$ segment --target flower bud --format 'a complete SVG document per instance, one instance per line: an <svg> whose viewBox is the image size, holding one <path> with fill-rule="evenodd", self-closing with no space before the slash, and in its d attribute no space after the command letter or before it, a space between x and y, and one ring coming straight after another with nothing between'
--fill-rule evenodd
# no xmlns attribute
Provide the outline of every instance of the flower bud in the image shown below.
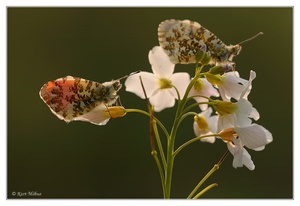
<svg viewBox="0 0 300 206"><path fill-rule="evenodd" d="M205 72L205 77L207 80L209 82L213 85L218 85L222 84L223 78L221 75L217 74L213 74L209 72L207 72L206 74Z"/></svg>
<svg viewBox="0 0 300 206"><path fill-rule="evenodd" d="M211 68L210 67L209 73L216 75L216 74L220 74L224 73L223 68L223 66L219 65L220 66L215 66Z"/></svg>
<svg viewBox="0 0 300 206"><path fill-rule="evenodd" d="M234 70L234 63L225 63L227 64L223 64L222 67L222 71L224 72L228 72Z"/></svg>
<svg viewBox="0 0 300 206"><path fill-rule="evenodd" d="M214 74L222 74L226 72L232 71L234 68L233 63L227 63L225 64L219 65L212 67L209 71L209 73Z"/></svg>
<svg viewBox="0 0 300 206"><path fill-rule="evenodd" d="M217 100L215 100L213 106L216 111L221 115L233 114L237 109L237 105L235 103L223 101Z"/></svg>
<svg viewBox="0 0 300 206"><path fill-rule="evenodd" d="M204 52L205 54L207 50L207 48L206 44L203 44L200 48L200 50Z"/></svg>
<svg viewBox="0 0 300 206"><path fill-rule="evenodd" d="M202 61L200 61L202 65L206 65L209 64L209 63L211 59L211 57L210 52L208 52L204 53L204 55L201 60Z"/></svg>
<svg viewBox="0 0 300 206"><path fill-rule="evenodd" d="M200 48L195 55L196 62L200 62L203 58L206 52L206 44L203 44Z"/></svg>
<svg viewBox="0 0 300 206"><path fill-rule="evenodd" d="M109 112L110 116L112 119L125 116L127 112L126 111L124 107L120 106L112 106L114 107L110 107L106 108L108 109L108 114Z"/></svg>

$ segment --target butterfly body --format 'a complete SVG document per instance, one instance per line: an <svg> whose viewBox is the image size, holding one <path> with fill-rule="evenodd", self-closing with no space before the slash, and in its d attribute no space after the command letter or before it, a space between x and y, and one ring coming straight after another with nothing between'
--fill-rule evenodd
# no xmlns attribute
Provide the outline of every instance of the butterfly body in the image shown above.
<svg viewBox="0 0 300 206"><path fill-rule="evenodd" d="M201 47L204 43L211 55L211 59L209 63L214 65L231 64L233 65L232 58L237 55L238 55L242 48L240 45L231 45L227 46L211 32L196 22L188 20L176 20L172 19L161 22L158 28L158 37L160 46L162 47L169 57L170 61L175 64L183 64L196 63L195 56Z"/></svg>

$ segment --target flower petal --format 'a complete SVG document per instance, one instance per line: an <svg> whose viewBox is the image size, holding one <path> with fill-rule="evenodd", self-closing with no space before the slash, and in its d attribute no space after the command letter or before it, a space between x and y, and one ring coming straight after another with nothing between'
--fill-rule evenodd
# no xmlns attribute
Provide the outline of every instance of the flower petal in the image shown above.
<svg viewBox="0 0 300 206"><path fill-rule="evenodd" d="M147 94L148 98L152 96L157 89L159 89L159 82L158 84L159 79L152 73L146 72L140 72L140 74L138 75L133 75L128 77L125 82L126 90L127 91L134 93L138 96L143 99L145 99L145 95L142 88L140 80L140 76L142 77L142 81Z"/></svg>
<svg viewBox="0 0 300 206"><path fill-rule="evenodd" d="M249 116L251 118L252 118L257 121L260 117L260 115L256 108L252 108L252 110Z"/></svg>
<svg viewBox="0 0 300 206"><path fill-rule="evenodd" d="M217 127L217 132L219 132L223 130L223 129L232 128L234 125L234 115L230 114L226 115L219 115Z"/></svg>
<svg viewBox="0 0 300 206"><path fill-rule="evenodd" d="M209 97L212 96L218 97L220 96L217 89L212 86L207 80L206 78L200 78L203 84L203 87L201 91L197 91L194 87L192 87L188 96L190 97L192 96L201 95ZM208 99L201 97L194 97L195 101L199 103L202 102L208 102ZM200 109L203 111L207 109L208 105L206 104L199 104Z"/></svg>
<svg viewBox="0 0 300 206"><path fill-rule="evenodd" d="M258 147L252 150L258 151L260 151L264 150L265 146L260 146L262 147Z"/></svg>
<svg viewBox="0 0 300 206"><path fill-rule="evenodd" d="M213 133L217 133L217 124L219 116L218 115L214 115L210 117L209 117L207 121L209 126L210 131ZM207 109L211 109L210 107Z"/></svg>
<svg viewBox="0 0 300 206"><path fill-rule="evenodd" d="M231 143L232 142L228 142L227 145L228 149L233 155L234 156L233 165L234 168L241 167L244 165L250 170L254 170L255 168L255 166L252 160L250 155L245 148L239 148Z"/></svg>
<svg viewBox="0 0 300 206"><path fill-rule="evenodd" d="M210 131L206 132L203 132L203 130L200 130L197 123L194 120L193 126L194 132L197 137L202 136L200 135L205 135L214 134ZM213 143L214 143L216 138L214 137L216 136L211 136L213 137L208 137L200 139L200 141L204 142Z"/></svg>
<svg viewBox="0 0 300 206"><path fill-rule="evenodd" d="M255 168L255 166L252 160L250 155L244 147L243 150L243 164L250 170L254 170Z"/></svg>
<svg viewBox="0 0 300 206"><path fill-rule="evenodd" d="M231 97L237 100L239 100L243 91L244 91L247 85L248 81L239 77L239 73L236 71L234 72L229 72L224 74L223 77L223 84L218 86L222 97L224 101L228 101ZM224 88L222 89L219 88Z"/></svg>
<svg viewBox="0 0 300 206"><path fill-rule="evenodd" d="M98 125L104 125L108 122L111 117L109 112L108 111L107 107L104 105L102 104L100 105L89 112L85 114L74 118L73 120L78 121L84 121L92 123Z"/></svg>
<svg viewBox="0 0 300 206"><path fill-rule="evenodd" d="M273 138L271 133L262 126L257 124L252 124L252 125L245 127L235 127L235 131L236 131L239 137L245 146L251 149L255 149L259 150L263 149L262 147L269 143L273 141Z"/></svg>
<svg viewBox="0 0 300 206"><path fill-rule="evenodd" d="M242 98L247 99L250 92L252 88L252 81L256 78L256 74L255 72L251 70L250 73L249 81L248 82L246 87L242 93L240 98Z"/></svg>
<svg viewBox="0 0 300 206"><path fill-rule="evenodd" d="M242 148L238 147L230 142L227 142L227 145L228 149L232 154L234 158L233 161L233 167L235 168L244 166L243 165L243 152Z"/></svg>
<svg viewBox="0 0 300 206"><path fill-rule="evenodd" d="M200 113L199 115L202 116L207 120L211 117L212 112L212 108L210 106L208 109Z"/></svg>
<svg viewBox="0 0 300 206"><path fill-rule="evenodd" d="M195 135L197 136L213 134L216 133L217 121L218 116L216 115L211 116L212 112L212 108L210 106L208 109L198 114L198 115L203 117L206 121L208 125L208 131L204 131L200 129L199 128L198 124L194 120L193 126ZM216 138L214 136L212 137L208 137L200 139L203 143L204 142L214 143Z"/></svg>
<svg viewBox="0 0 300 206"><path fill-rule="evenodd" d="M202 82L203 80L204 86L203 91L203 95L210 97L210 96L219 97L220 95L218 91L212 84L208 82L206 78L201 78Z"/></svg>
<svg viewBox="0 0 300 206"><path fill-rule="evenodd" d="M226 95L226 91L224 87L222 86L218 86L219 91L223 101L230 101L230 98L232 98Z"/></svg>
<svg viewBox="0 0 300 206"><path fill-rule="evenodd" d="M244 99L240 99L237 103L237 110L235 114L236 120L235 122L235 126L241 126L239 127L246 126L247 126L251 124L251 119L249 119L249 115L250 115L253 109L252 105L248 100Z"/></svg>
<svg viewBox="0 0 300 206"><path fill-rule="evenodd" d="M151 63L153 73L158 77L164 78L168 78L173 74L175 65L170 61L168 56L160 46L155 46L149 53L148 57L149 59L150 65Z"/></svg>
<svg viewBox="0 0 300 206"><path fill-rule="evenodd" d="M200 141L204 142L213 143L215 142L216 138L213 136L209 137L208 137L200 139ZM208 132L208 134L209 134L209 133Z"/></svg>
<svg viewBox="0 0 300 206"><path fill-rule="evenodd" d="M194 97L195 101L199 103L202 102L208 102L208 99L201 97ZM199 104L200 109L203 111L207 110L208 106L207 104Z"/></svg>
<svg viewBox="0 0 300 206"><path fill-rule="evenodd" d="M154 111L159 112L166 108L169 108L174 106L175 104L175 98L170 94L169 89L163 89L165 90L160 90L153 96L149 98L150 103L154 106Z"/></svg>
<svg viewBox="0 0 300 206"><path fill-rule="evenodd" d="M181 99L184 95L188 85L190 81L190 77L188 73L182 72L178 73L174 73L170 78L170 79L172 82L172 83L177 89L180 95L180 97ZM172 90L173 95L177 100L178 98L178 96L174 88L172 88L173 92Z"/></svg>

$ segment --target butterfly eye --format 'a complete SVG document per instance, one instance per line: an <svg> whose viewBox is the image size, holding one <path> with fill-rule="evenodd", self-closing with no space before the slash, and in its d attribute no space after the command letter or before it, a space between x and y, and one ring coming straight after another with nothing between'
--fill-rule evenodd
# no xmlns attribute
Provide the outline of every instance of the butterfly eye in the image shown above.
<svg viewBox="0 0 300 206"><path fill-rule="evenodd" d="M229 49L229 50L232 56L237 56L240 52L242 48L243 47L239 45L235 45L233 46Z"/></svg>
<svg viewBox="0 0 300 206"><path fill-rule="evenodd" d="M115 81L113 84L113 86L116 92L119 91L122 87L122 83L121 85L120 81Z"/></svg>
<svg viewBox="0 0 300 206"><path fill-rule="evenodd" d="M236 57L240 52L242 50L242 46L238 45L237 46L235 49L234 54Z"/></svg>

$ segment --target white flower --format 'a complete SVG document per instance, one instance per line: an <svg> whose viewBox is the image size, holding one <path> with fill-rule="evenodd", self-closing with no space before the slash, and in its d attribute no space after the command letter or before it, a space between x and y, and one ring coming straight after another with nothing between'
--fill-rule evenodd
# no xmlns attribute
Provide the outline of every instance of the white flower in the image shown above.
<svg viewBox="0 0 300 206"><path fill-rule="evenodd" d="M175 89L172 87L174 86L177 88L181 98L183 96L188 85L190 77L188 73L177 73L173 74L175 64L171 63L168 57L160 46L156 46L149 52L149 56L148 56L150 64L151 64L153 73L145 72L140 72L140 75L135 75L128 77L125 83L126 90L134 93L138 96L144 99L145 97L143 90L141 85L139 76L141 76L143 84L150 102L154 107L154 111L158 112L166 108L173 107L175 104L175 99L179 99Z"/></svg>
<svg viewBox="0 0 300 206"><path fill-rule="evenodd" d="M210 106L208 109L198 114L198 116L195 116L193 126L195 135L198 136L204 135L215 134L217 129L217 120L218 116L216 115L211 116L212 112L212 108ZM214 143L215 141L215 137L213 136L211 137L202 138L201 141L205 142Z"/></svg>
<svg viewBox="0 0 300 206"><path fill-rule="evenodd" d="M251 70L250 73L250 77L248 82L244 86L244 90L240 92L238 100L236 103L231 103L235 105L235 108L231 109L228 113L220 113L219 111L220 117L218 120L218 131L220 131L223 129L235 126L247 126L251 124L252 122L250 118L254 118L252 119L257 120L261 117L260 116L258 112L247 99L252 87L252 82L255 78L256 77L256 73L255 72Z"/></svg>
<svg viewBox="0 0 300 206"><path fill-rule="evenodd" d="M209 97L213 96L215 97L219 97L219 94L216 88L215 88L204 78L199 78L194 85L191 90L189 94L189 96L201 95L204 96ZM193 98L197 101L195 102L208 102L208 99L207 99L203 97L195 97ZM199 106L202 111L206 110L208 106L207 104L200 104Z"/></svg>
<svg viewBox="0 0 300 206"><path fill-rule="evenodd" d="M233 98L237 100L239 100L242 92L244 91L247 86L248 81L239 77L239 73L236 71L231 71L233 72L228 72L221 76L221 81L217 86L221 95L222 99L225 101L230 101L231 98Z"/></svg>
<svg viewBox="0 0 300 206"><path fill-rule="evenodd" d="M224 130L220 133L220 137L227 142L227 146L229 150L233 155L234 157L233 163L233 167L238 168L236 167L241 167L244 165L252 171L255 167L251 159L251 157L244 147L244 146L248 148L256 151L260 151L264 149L266 145L272 142L273 140L272 134L266 129L262 126L257 124L252 124L248 126L229 128Z"/></svg>

